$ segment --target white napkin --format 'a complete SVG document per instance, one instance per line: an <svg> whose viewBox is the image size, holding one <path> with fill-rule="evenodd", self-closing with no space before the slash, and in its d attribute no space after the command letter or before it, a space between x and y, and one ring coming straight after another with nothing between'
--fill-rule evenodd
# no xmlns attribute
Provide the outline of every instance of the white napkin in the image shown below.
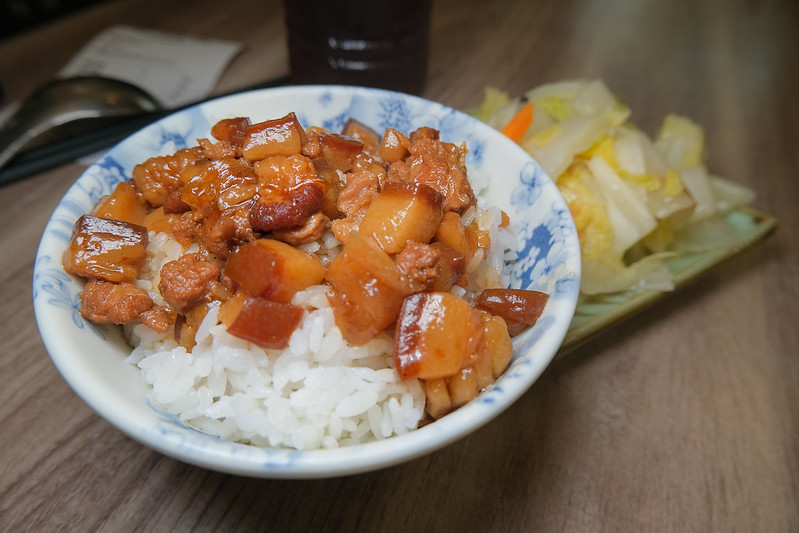
<svg viewBox="0 0 799 533"><path fill-rule="evenodd" d="M208 96L224 70L230 62L242 49L242 43L217 40L202 39L121 25L116 25L108 28L95 36L69 61L59 73L60 77L83 75L97 75L121 79L134 84L149 92L167 109L195 102Z"/></svg>

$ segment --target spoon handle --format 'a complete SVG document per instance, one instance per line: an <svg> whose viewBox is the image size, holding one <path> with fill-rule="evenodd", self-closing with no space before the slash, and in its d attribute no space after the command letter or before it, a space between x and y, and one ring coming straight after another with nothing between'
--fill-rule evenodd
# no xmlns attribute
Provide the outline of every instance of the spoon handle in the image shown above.
<svg viewBox="0 0 799 533"><path fill-rule="evenodd" d="M114 145L145 126L172 113L197 104L190 104L177 109L154 112L127 118L117 123L104 126L75 137L70 137L18 154L6 165L0 169L0 186L4 185L50 168L73 161L77 158L101 151ZM250 90L288 85L290 81L289 76L282 76L277 78L262 82L221 95L213 96L217 98Z"/></svg>
<svg viewBox="0 0 799 533"><path fill-rule="evenodd" d="M114 145L136 131L165 116L169 113L167 111L149 113L124 119L119 122L104 126L84 133L79 136L64 138L31 150L17 154L10 163L0 170L0 186L53 167L73 161L78 158L100 151ZM0 142L4 133L0 133ZM0 160L0 166L6 161Z"/></svg>
<svg viewBox="0 0 799 533"><path fill-rule="evenodd" d="M4 167L34 136L31 131L17 126L16 122L12 120L12 123L0 129L0 168Z"/></svg>

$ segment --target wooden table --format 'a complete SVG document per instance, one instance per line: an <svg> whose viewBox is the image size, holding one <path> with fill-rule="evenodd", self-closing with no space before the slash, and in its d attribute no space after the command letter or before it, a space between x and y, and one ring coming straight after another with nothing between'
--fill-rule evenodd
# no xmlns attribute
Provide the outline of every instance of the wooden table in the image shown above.
<svg viewBox="0 0 799 533"><path fill-rule="evenodd" d="M799 4L789 1L697 1L555 0L491 2L439 0L434 7L428 84L424 96L461 109L477 103L488 83L516 94L543 82L579 77L600 77L633 111L632 121L651 134L670 111L690 116L706 128L711 170L752 187L759 195L754 206L777 217L781 226L772 237L709 273L699 281L555 362L519 401L491 424L445 449L401 466L351 477L311 481L258 480L215 473L171 460L129 439L90 410L63 381L46 354L34 320L30 290L35 249L48 216L83 167L70 163L0 189L0 531L240 530L301 531L799 531L799 240L794 233L799 224ZM244 41L247 47L226 72L216 91L223 92L288 73L282 6L276 0L180 1L119 0L96 7L0 44L0 79L9 100L21 97L52 76L95 33L116 22L204 37Z"/></svg>

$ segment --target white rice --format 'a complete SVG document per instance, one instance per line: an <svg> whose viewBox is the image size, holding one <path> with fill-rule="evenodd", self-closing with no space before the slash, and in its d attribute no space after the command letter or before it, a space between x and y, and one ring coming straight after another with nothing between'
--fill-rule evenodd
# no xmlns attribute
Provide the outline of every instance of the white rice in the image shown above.
<svg viewBox="0 0 799 533"><path fill-rule="evenodd" d="M339 447L399 435L417 428L424 416L425 396L421 383L414 379L400 382L392 365L393 340L389 333L382 334L363 347L348 346L336 324L327 297L328 286L318 285L297 293L292 302L307 309L303 319L284 350L266 350L229 334L217 318L218 305L211 308L196 333L196 346L189 353L175 342L173 329L161 335L141 324L126 330L134 348L127 361L140 367L143 378L150 387L148 394L151 401L188 424L224 439L261 446L304 450ZM476 218L480 228L489 231L493 243L487 257L470 262L467 269L474 281L467 288L453 287L453 293L469 299L483 287L505 285L507 280L501 279L504 263L513 253L516 241L509 231L498 227L501 217L499 209L471 209L463 218ZM161 265L193 250L185 250L168 235L151 233L148 248L148 262L136 283L147 290L156 303L164 304L157 288ZM317 253L326 264L342 248L329 231L320 241L302 247L310 253Z"/></svg>

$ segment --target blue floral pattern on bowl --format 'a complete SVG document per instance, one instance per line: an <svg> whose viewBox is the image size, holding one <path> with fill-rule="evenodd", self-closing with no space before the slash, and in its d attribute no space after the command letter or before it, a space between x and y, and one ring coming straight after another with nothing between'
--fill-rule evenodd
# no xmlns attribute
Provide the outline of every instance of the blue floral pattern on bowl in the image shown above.
<svg viewBox="0 0 799 533"><path fill-rule="evenodd" d="M260 477L309 478L356 473L403 462L439 448L471 432L498 415L530 387L551 360L563 340L575 310L579 288L579 243L568 209L553 183L529 156L495 130L454 109L416 97L388 91L340 86L310 86L260 90L222 98L181 111L145 128L113 148L78 179L57 206L43 234L34 268L33 297L39 330L52 359L68 383L98 413L133 438L172 457L220 471ZM512 286L549 292L550 298L539 324L514 339L514 358L508 371L476 400L445 417L408 434L359 446L306 452L258 448L222 440L192 428L146 401L146 388L135 367L124 361L130 349L114 329L88 327L78 312L80 281L62 271L60 258L69 241L75 221L121 181L129 179L135 165L153 156L171 153L209 135L210 126L224 117L249 116L254 122L296 112L301 123L338 130L352 117L381 132L388 126L407 133L423 125L439 129L443 141L464 142L469 150L466 161L469 170L492 177L484 194L486 205L495 205L509 213L519 238L519 258L512 267Z"/></svg>

